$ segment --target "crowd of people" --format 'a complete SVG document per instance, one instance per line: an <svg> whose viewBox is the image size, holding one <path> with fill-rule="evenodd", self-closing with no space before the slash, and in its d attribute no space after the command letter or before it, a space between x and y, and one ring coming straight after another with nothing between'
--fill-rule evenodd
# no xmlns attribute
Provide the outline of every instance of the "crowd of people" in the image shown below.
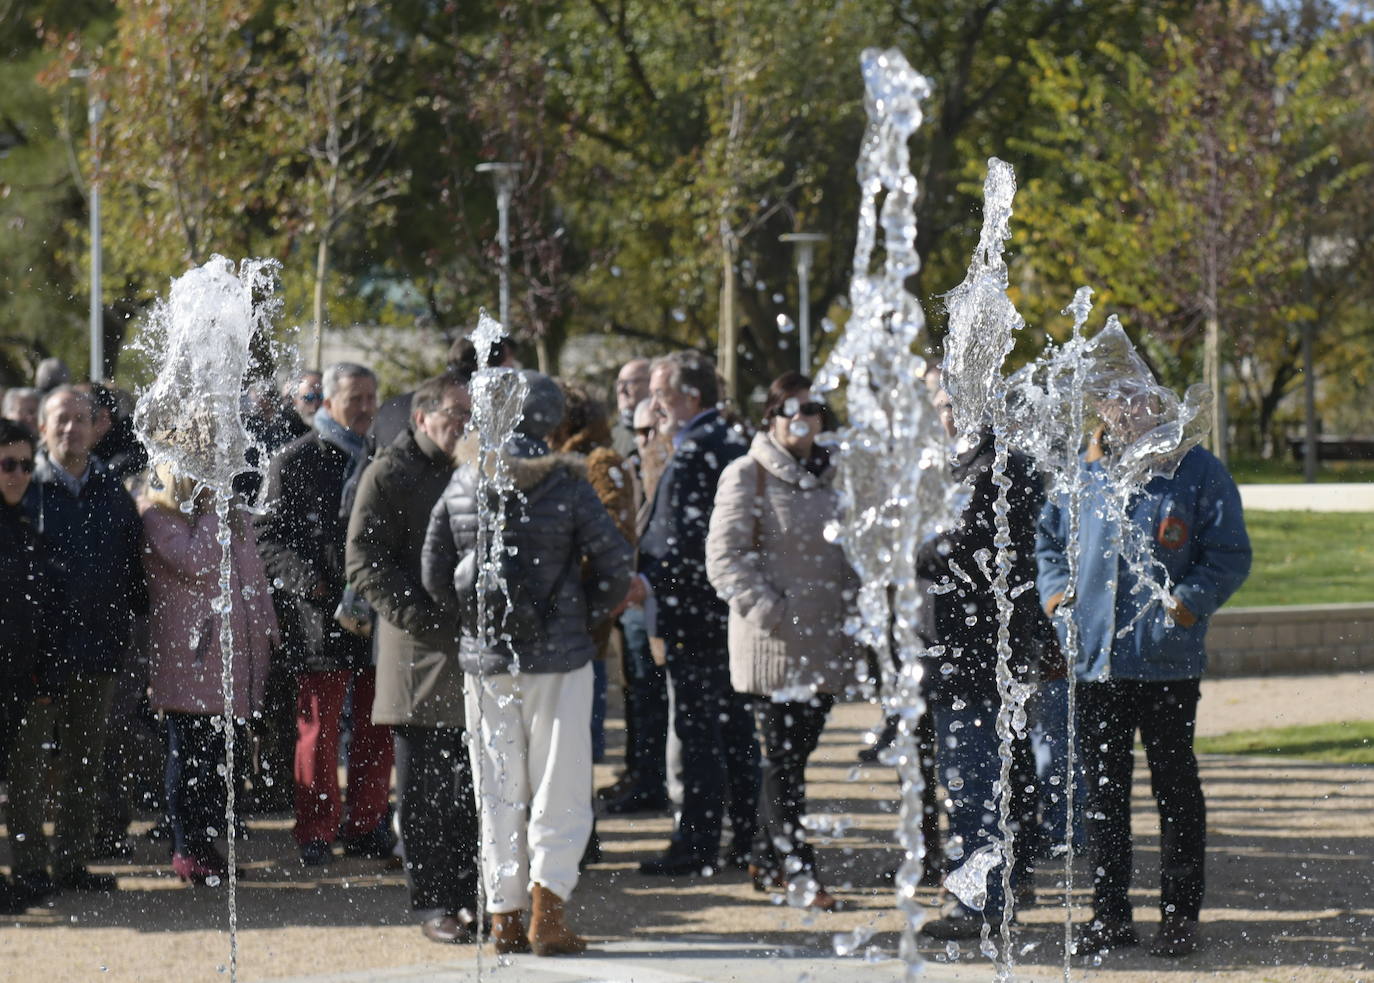
<svg viewBox="0 0 1374 983"><path fill-rule="evenodd" d="M833 412L802 373L774 379L752 424L726 408L713 362L694 351L628 361L617 375L613 417L586 388L520 368L506 340L483 352L461 340L443 373L380 405L375 373L348 362L244 393L244 419L266 460L236 483L225 531L210 491L143 454L122 395L103 384L76 385L49 363L31 388L5 392L0 433L0 777L7 782L11 871L0 883L0 911L18 912L58 891L116 891L118 880L87 865L122 850L133 807L157 805L175 876L200 885L224 879L225 741L234 734L243 764L231 777L251 809L290 810L301 864L328 865L336 851L402 866L423 935L444 944L490 936L498 953L576 954L587 947L564 914L582 869L599 858L595 816L672 811L670 841L638 868L647 877L701 877L732 867L747 872L756 889L820 911L840 910L806 826L806 770L833 706L881 670L847 630L857 598L856 573L826 531L838 511ZM1132 499L1129 520L1144 529L1174 591L1166 606L1142 598L1107 509L1093 506L1104 457L1133 440L1141 419L1104 398L1083 465L1087 490L1073 542L1065 503L1047 492L1033 460L1012 452L1005 475L994 473L994 434L955 442L953 415L937 369L914 399L932 399L950 436L953 475L970 489L960 524L926 540L912 566L929 587L925 717L877 726L863 760L885 764L914 745L927 778L925 883L931 885L999 840L999 649L1013 680L1032 693L1030 725L1012 741L1012 825L1019 843L1005 898L1000 862L992 864L981 908L957 899L922 931L940 941L1000 932L1005 908L1033 903L1035 866L1068 837L1087 847L1095 873L1093 916L1077 935L1082 953L1133 944L1130 813L1131 737L1141 731L1162 823L1161 926L1151 952L1174 957L1194 950L1204 885L1205 807L1192 747L1207 620L1247 575L1250 553L1236 487L1215 457L1194 447ZM494 450L470 426L479 360L491 385L523 402L510 439ZM593 765L602 753L609 676L623 680L626 746L620 779L594 790ZM128 761L131 720L157 736L158 781L140 797ZM1079 813L1067 809L1068 675L1078 678ZM223 726L224 629L232 629L233 725ZM990 556L1006 548L1009 622L995 595ZM1071 666L1061 652L1070 618L1083 639ZM997 535L998 496L1005 488L1010 543ZM226 542L233 604L218 603ZM483 516L500 515L498 548ZM1072 583L1068 552L1083 545Z"/></svg>

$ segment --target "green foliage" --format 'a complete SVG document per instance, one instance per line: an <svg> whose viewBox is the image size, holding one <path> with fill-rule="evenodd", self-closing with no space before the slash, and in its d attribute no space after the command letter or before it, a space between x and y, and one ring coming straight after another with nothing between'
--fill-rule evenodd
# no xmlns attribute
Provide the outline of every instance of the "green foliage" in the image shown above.
<svg viewBox="0 0 1374 983"><path fill-rule="evenodd" d="M1290 727L1253 731L1235 732L1217 736L1196 738L1196 751L1206 754L1258 754L1318 761L1335 764L1374 764L1374 721L1352 721L1338 723Z"/></svg>
<svg viewBox="0 0 1374 983"><path fill-rule="evenodd" d="M1374 513L1329 513L1298 511L1247 511L1245 518L1255 558L1249 578L1227 605L1231 606L1273 606L1367 602L1374 594Z"/></svg>
<svg viewBox="0 0 1374 983"><path fill-rule="evenodd" d="M1313 318L1323 326L1322 358L1348 360L1350 393L1369 385L1357 304L1366 297L1374 204L1361 195L1370 139L1367 69L1336 13L1321 6L1287 36L1280 15L1227 21L1211 3L1082 4L1076 0L905 1L877 7L854 0L699 0L690 4L619 0L480 0L470 3L249 0L53 2L26 8L44 26L1 69L0 134L19 126L30 140L0 160L1 208L24 221L13 252L0 258L9 322L26 324L18 348L50 347L81 364L85 180L98 176L106 201L105 303L112 351L127 325L174 276L214 252L280 258L290 322L309 322L313 302L333 325L425 326L415 344L432 347L496 305L495 195L476 163L504 159L522 165L512 203L512 329L551 366L567 338L610 333L650 349L687 344L714 351L726 262L736 279L743 393L796 363L795 338L777 332L778 316L797 314L794 254L777 236L801 230L827 234L812 271L811 309L817 365L831 343L821 318L842 322L858 204L853 165L865 124L858 59L865 45L897 45L935 84L913 152L922 191L917 219L925 267L912 281L940 335L939 294L959 281L980 227L978 200L987 156L1009 158L1020 173L1014 289L1030 320L1018 358L1038 348L1078 283L1093 283L1100 303L1121 311L1170 381L1194 380L1200 249L1212 250L1223 267L1224 323L1242 326L1233 355L1244 408L1262 429L1294 385L1295 322ZM83 92L65 78L75 64L98 66L92 86L109 103L96 158L80 123ZM1348 240L1356 245L1313 277L1305 246Z"/></svg>
<svg viewBox="0 0 1374 983"><path fill-rule="evenodd" d="M1232 417L1249 425L1242 435L1254 451L1273 439L1269 431L1280 402L1299 385L1301 326L1306 320L1321 324L1317 356L1329 366L1367 361L1368 319L1353 334L1343 326L1369 299L1368 263L1360 260L1370 227L1362 185L1370 173L1367 65L1360 62L1365 26L1344 24L1333 16L1314 29L1290 30L1283 10L1268 12L1257 3L1206 3L1181 20L1163 20L1135 50L1099 40L1094 55L1107 61L1107 70L1091 70L1089 54L1055 55L1037 43L1027 75L1038 120L1012 143L1041 163L1018 201L1016 236L1031 271L1026 310L1048 324L1078 283L1094 286L1100 308L1119 313L1170 385L1180 387L1200 377L1202 321L1214 305L1222 328L1224 356L1232 366ZM1313 260L1315 242L1342 243L1338 262Z"/></svg>

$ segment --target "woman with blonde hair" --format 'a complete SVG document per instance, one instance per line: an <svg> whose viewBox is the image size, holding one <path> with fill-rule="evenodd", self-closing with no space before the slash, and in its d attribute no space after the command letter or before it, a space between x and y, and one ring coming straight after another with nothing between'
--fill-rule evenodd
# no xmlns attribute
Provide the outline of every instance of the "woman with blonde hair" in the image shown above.
<svg viewBox="0 0 1374 983"><path fill-rule="evenodd" d="M159 464L139 503L144 525L144 564L150 599L150 673L152 705L164 713L167 759L164 777L167 815L173 832L173 871L184 881L199 883L226 875L228 865L213 843L216 829L224 828L225 779L216 770L225 757L225 729L215 726L215 718L223 714L221 616L215 609L220 590L220 522L213 509L212 492ZM230 514L232 603L229 615L234 638L230 667L234 684L233 717L244 719L262 707L271 652L281 638L252 527L235 502Z"/></svg>

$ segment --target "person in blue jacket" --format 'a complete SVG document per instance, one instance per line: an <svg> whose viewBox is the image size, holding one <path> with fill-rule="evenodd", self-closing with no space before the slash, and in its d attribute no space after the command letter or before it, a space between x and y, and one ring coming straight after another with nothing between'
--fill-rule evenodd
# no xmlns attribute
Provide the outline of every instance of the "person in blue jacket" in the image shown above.
<svg viewBox="0 0 1374 983"><path fill-rule="evenodd" d="M1161 822L1161 925L1150 951L1157 956L1178 958L1198 948L1197 924L1204 893L1205 805L1193 744L1201 678L1206 666L1205 638L1210 617L1246 579L1252 559L1238 489L1222 462L1196 445L1161 464L1141 489L1131 494L1124 513L1108 507L1115 490L1109 476L1114 444L1124 449L1155 423L1136 413L1114 413L1106 406L1101 427L1085 454L1077 542L1069 542L1068 504L1061 495L1047 501L1037 529L1038 591L1063 638L1068 617L1078 625L1076 723L1086 784L1089 849L1094 875L1093 918L1078 931L1074 948L1082 955L1137 944L1129 892L1132 864L1130 804L1134 734L1141 733ZM1146 537L1155 575L1167 571L1168 599L1164 601L1143 586L1121 546L1132 535ZM1069 592L1069 549L1078 552L1075 590ZM1122 529L1113 515L1125 514L1136 530Z"/></svg>

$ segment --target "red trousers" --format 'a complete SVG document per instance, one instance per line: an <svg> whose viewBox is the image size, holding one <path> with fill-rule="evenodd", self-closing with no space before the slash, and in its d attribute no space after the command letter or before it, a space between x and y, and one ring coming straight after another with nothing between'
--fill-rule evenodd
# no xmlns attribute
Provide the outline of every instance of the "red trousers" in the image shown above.
<svg viewBox="0 0 1374 983"><path fill-rule="evenodd" d="M347 840L375 830L387 815L393 750L389 727L372 724L372 707L375 691L375 669L347 670L299 674L296 710L297 738L295 753L295 839L300 846L315 840L333 843L337 836ZM347 821L341 830L340 823L343 810L337 772L342 710L350 681L353 685L352 731L347 770Z"/></svg>

